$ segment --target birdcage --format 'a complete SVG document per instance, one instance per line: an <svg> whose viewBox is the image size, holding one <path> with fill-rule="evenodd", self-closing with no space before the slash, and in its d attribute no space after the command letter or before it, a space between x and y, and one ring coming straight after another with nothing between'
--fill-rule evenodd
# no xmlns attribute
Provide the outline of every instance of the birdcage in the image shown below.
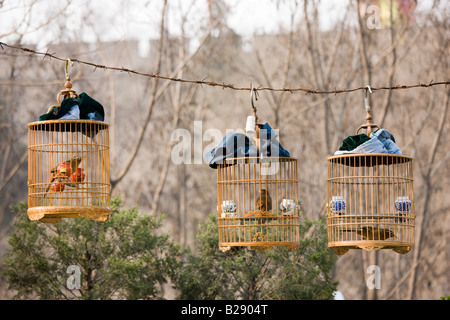
<svg viewBox="0 0 450 320"><path fill-rule="evenodd" d="M233 246L245 246L256 249L267 249L279 244L295 250L299 244L299 210L297 164L297 160L293 158L263 159L255 157L239 158L226 159L218 168L218 196L219 246L223 252Z"/></svg>
<svg viewBox="0 0 450 320"><path fill-rule="evenodd" d="M102 121L75 119L66 120L56 119L57 120L38 121L28 124L28 215L31 220L53 223L59 221L63 218L87 218L99 221L106 221L111 213L110 204L109 137L109 124ZM71 88L71 83L66 81L66 90L61 91L57 98L62 94L65 98L76 94Z"/></svg>
<svg viewBox="0 0 450 320"><path fill-rule="evenodd" d="M218 195L217 205L218 213L219 245L220 250L226 251L235 246L247 247L252 249L263 250L277 246L285 246L291 249L296 249L299 245L299 221L300 205L298 195L297 159L290 157L250 157L237 157L224 159L222 163L218 164L217 173ZM257 123L256 109L252 101L254 113L251 123L247 122L247 135L251 130L255 135L255 144L259 149L259 129L261 125Z"/></svg>
<svg viewBox="0 0 450 320"><path fill-rule="evenodd" d="M344 254L350 249L363 249L369 251L374 251L380 249L391 249L398 253L404 254L414 247L414 230L415 220L413 178L413 157L404 155L385 153L338 154L328 158L327 206L328 245L336 254ZM366 128L369 136L376 125L372 124L369 106L368 110L367 123L359 128Z"/></svg>

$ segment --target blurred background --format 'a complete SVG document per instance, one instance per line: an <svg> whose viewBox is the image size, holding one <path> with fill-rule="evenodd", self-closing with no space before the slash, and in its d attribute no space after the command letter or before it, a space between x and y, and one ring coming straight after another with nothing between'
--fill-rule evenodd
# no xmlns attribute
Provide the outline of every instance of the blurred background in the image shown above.
<svg viewBox="0 0 450 320"><path fill-rule="evenodd" d="M140 72L190 80L202 80L243 87L300 88L330 90L367 86L378 87L447 81L450 75L449 42L450 2L434 0L357 0L342 1L308 0L153 0L149 1L25 0L12 1L0 0L0 42L51 54L63 58L75 58L102 66L121 67ZM225 137L226 130L244 130L247 116L252 113L249 91L170 81L76 63L69 70L75 92L85 92L103 105L110 128L112 195L120 195L129 206L138 206L144 211L166 213L164 228L180 243L195 249L198 224L216 211L217 199L216 171L196 160L217 143L204 133L209 129L218 129ZM352 250L337 259L333 274L345 299L435 299L450 293L448 236L450 229L450 165L450 144L448 115L449 91L448 85L402 90L378 90L369 96L375 123L391 132L403 153L414 157L414 184L416 203L416 247L404 256L393 252ZM364 91L324 95L259 90L256 103L260 122L267 122L280 133L280 142L299 162L299 192L304 218L317 219L325 215L326 159L339 148L344 138L354 133L365 120ZM0 50L0 258L8 249L7 239L14 218L8 206L27 199L27 124L36 120L56 103L56 94L65 87L64 61L3 46ZM172 149L179 141L170 139L175 129L186 129L191 135L191 150L182 164L175 164L171 157ZM381 289L372 291L366 287L366 268L374 263L383 270ZM0 299L10 298L4 279L0 279ZM194 131L194 121L201 121L201 130Z"/></svg>

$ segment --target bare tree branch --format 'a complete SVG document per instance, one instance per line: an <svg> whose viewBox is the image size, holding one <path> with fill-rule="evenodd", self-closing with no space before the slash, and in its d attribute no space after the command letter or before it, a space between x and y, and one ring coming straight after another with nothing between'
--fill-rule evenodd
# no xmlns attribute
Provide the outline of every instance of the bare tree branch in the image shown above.
<svg viewBox="0 0 450 320"><path fill-rule="evenodd" d="M136 157L138 151L142 142L144 135L150 119L155 101L158 79L154 77L152 84L152 89L143 126L141 127L140 132L138 136L137 141L131 155L130 159L124 169L120 172L119 176L115 180L111 179L111 192L118 183L119 183L129 170ZM156 62L156 71L157 75L160 72L162 56L163 37L165 26L166 10L167 4L167 0L164 0L163 5L161 16L160 29L160 36L158 46Z"/></svg>
<svg viewBox="0 0 450 320"><path fill-rule="evenodd" d="M441 138L442 132L446 119L448 109L450 90L447 90L447 93L444 99L442 112L438 126L430 151L429 160L429 166L426 174L424 178L425 189L424 198L425 199L424 206L422 213L417 220L415 229L416 231L416 239L417 239L413 257L413 271L410 276L408 284L408 288L407 299L412 300L414 296L416 287L417 272L417 268L421 253L423 242L423 236L422 232L425 227L426 221L429 214L429 207L432 194L432 185L431 181L432 165L434 162L436 154Z"/></svg>
<svg viewBox="0 0 450 320"><path fill-rule="evenodd" d="M156 92L156 83L154 82L150 99L143 127L141 128L139 136L136 144L131 155L130 159L124 169L119 173L118 177L111 181L112 189L119 183L129 170L138 152L143 139L144 134L149 122L152 112L153 107L156 102L164 91L169 85L172 82L169 78ZM210 37L210 32L208 32L203 38L195 50L181 63L178 66L172 73L171 77L173 77L181 71L187 64L199 51L204 44ZM158 66L156 74L160 73L159 72L160 66L160 55L163 47L158 49ZM219 17L213 26L213 27L217 26L221 20L223 16ZM160 39L160 43L162 47L161 40ZM162 32L161 35L162 38Z"/></svg>

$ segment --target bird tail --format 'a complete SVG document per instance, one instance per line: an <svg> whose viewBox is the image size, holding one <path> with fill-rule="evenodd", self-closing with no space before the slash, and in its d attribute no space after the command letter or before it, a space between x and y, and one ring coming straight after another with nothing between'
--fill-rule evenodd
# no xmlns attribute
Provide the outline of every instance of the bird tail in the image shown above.
<svg viewBox="0 0 450 320"><path fill-rule="evenodd" d="M55 179L55 177L53 177L48 186L45 192L44 197L45 198L47 194L48 193L50 188L51 188L51 186Z"/></svg>

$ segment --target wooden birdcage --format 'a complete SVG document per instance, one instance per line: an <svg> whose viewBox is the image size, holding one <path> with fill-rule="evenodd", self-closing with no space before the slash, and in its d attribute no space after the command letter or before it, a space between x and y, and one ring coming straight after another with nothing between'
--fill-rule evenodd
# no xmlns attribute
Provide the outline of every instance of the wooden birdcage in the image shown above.
<svg viewBox="0 0 450 320"><path fill-rule="evenodd" d="M110 204L109 139L109 124L102 121L72 119L74 120L53 120L39 121L28 124L28 215L31 220L53 223L59 221L63 218L87 218L99 221L106 221L111 213ZM71 83L66 81L66 90L61 91L57 98L61 95L73 97L76 93L71 90Z"/></svg>
<svg viewBox="0 0 450 320"><path fill-rule="evenodd" d="M293 158L267 158L251 157L226 159L223 164L218 165L218 197L219 247L223 252L234 246L246 246L251 248L263 250L278 245L283 245L295 250L299 244L299 210L297 164L297 160Z"/></svg>
<svg viewBox="0 0 450 320"><path fill-rule="evenodd" d="M219 249L224 252L235 246L244 246L252 249L263 250L277 246L285 246L291 249L296 249L299 245L299 207L298 188L297 159L289 157L260 157L227 158L217 166L218 199L217 206L218 211ZM253 94L252 103L254 113L252 126L247 123L247 131L252 130L255 134L255 144L259 150L259 129L261 125L257 124L256 109L253 104Z"/></svg>
<svg viewBox="0 0 450 320"><path fill-rule="evenodd" d="M363 249L369 251L381 249L391 249L397 253L406 254L414 245L415 214L414 205L413 176L413 160L410 156L382 153L366 153L362 154L346 154L328 157L327 202L328 245L336 254L344 254L350 249ZM370 109L368 111L367 124L360 127L367 129L369 137L372 128L378 126L371 124Z"/></svg>

